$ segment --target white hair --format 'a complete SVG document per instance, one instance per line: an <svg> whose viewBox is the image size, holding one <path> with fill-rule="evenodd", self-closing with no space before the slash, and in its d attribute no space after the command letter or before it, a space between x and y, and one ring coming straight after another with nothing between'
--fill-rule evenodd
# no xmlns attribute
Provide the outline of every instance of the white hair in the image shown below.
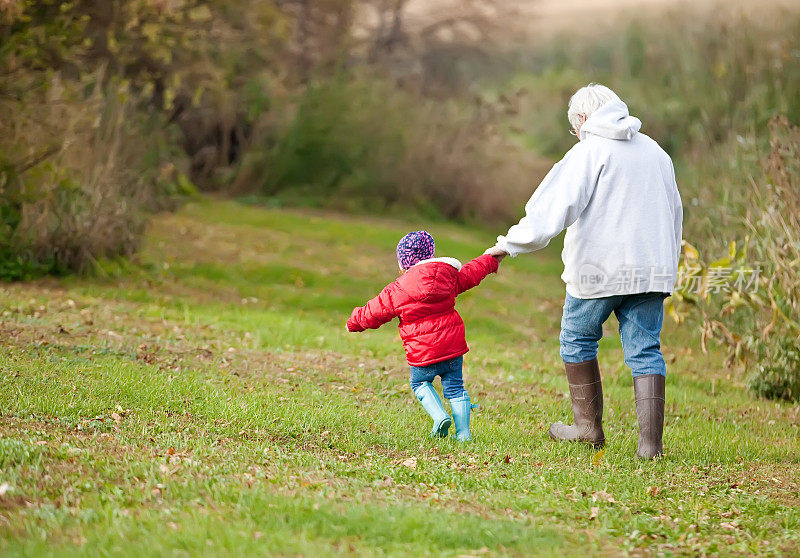
<svg viewBox="0 0 800 558"><path fill-rule="evenodd" d="M581 125L580 114L587 118L594 112L608 102L622 100L611 89L603 85L595 83L592 83L580 89L574 93L569 102L567 116L570 123L575 130Z"/></svg>

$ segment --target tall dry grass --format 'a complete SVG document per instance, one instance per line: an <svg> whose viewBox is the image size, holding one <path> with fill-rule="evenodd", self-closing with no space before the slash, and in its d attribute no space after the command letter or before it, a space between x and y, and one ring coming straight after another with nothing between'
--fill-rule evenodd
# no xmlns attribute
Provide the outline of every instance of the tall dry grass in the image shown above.
<svg viewBox="0 0 800 558"><path fill-rule="evenodd" d="M729 349L726 365L742 364L747 372L749 387L759 395L790 400L800 399L800 286L797 279L800 268L800 127L791 123L786 117L778 116L771 120L769 127L770 139L766 153L760 154L759 166L744 177L748 181L747 209L738 216L738 237L723 256L705 247L699 250L690 244L685 247L681 269L682 280L666 308L679 323L692 314L687 310L696 309L701 317L703 350L709 340L716 339Z"/></svg>
<svg viewBox="0 0 800 558"><path fill-rule="evenodd" d="M751 305L756 313L756 327L761 329L757 335L750 335L751 351L758 359L751 363L749 385L755 392L768 397L800 400L800 280L800 165L800 126L794 124L784 117L775 117L770 124L770 152L763 165L764 173L761 179L753 182L752 204L745 220L752 237L752 258L764 266L764 291L767 299Z"/></svg>

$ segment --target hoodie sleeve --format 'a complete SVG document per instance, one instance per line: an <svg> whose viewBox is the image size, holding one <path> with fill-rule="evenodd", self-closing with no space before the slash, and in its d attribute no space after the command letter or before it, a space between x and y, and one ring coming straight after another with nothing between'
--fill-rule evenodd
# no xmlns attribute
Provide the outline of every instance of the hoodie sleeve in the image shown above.
<svg viewBox="0 0 800 558"><path fill-rule="evenodd" d="M511 227L505 236L498 236L497 246L512 256L544 248L556 235L576 221L588 204L592 196L603 165L595 165L587 146L578 143L549 171L525 206L525 216L515 225Z"/></svg>
<svg viewBox="0 0 800 558"><path fill-rule="evenodd" d="M368 329L376 329L385 323L390 321L397 316L390 295L390 287L394 284L390 284L383 289L378 295L361 307L354 308L346 324L347 330L351 332L359 332Z"/></svg>
<svg viewBox="0 0 800 558"><path fill-rule="evenodd" d="M478 285L488 274L496 272L499 266L498 260L494 257L490 255L483 255L463 265L460 270L458 276L457 294L460 294Z"/></svg>

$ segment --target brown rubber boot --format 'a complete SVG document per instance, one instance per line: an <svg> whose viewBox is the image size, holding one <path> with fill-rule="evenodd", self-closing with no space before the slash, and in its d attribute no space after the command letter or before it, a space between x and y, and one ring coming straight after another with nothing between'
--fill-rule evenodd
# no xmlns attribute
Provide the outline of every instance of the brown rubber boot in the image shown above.
<svg viewBox="0 0 800 558"><path fill-rule="evenodd" d="M665 376L658 374L648 374L634 377L634 385L636 408L638 418L639 434L637 457L648 460L658 458L663 455L663 432L665 397Z"/></svg>
<svg viewBox="0 0 800 558"><path fill-rule="evenodd" d="M605 440L602 424L603 399L601 378L597 358L581 363L565 363L566 374L568 380L574 421L574 425L566 425L560 422L554 423L549 430L549 434L552 439L558 441L574 441L585 442L597 447L604 446Z"/></svg>

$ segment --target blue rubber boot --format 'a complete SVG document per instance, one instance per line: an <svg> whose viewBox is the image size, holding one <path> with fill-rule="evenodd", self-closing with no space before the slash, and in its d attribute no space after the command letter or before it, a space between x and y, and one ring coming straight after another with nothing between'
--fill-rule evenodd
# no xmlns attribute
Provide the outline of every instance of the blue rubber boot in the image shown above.
<svg viewBox="0 0 800 558"><path fill-rule="evenodd" d="M470 425L470 415L472 409L479 406L475 404L472 404L468 392L464 391L461 397L450 399L450 404L456 429L456 437L459 441L464 442L471 440Z"/></svg>
<svg viewBox="0 0 800 558"><path fill-rule="evenodd" d="M433 420L433 428L431 432L431 437L447 437L452 421L450 417L445 410L441 401L437 393L430 382L424 382L413 391L423 407Z"/></svg>

